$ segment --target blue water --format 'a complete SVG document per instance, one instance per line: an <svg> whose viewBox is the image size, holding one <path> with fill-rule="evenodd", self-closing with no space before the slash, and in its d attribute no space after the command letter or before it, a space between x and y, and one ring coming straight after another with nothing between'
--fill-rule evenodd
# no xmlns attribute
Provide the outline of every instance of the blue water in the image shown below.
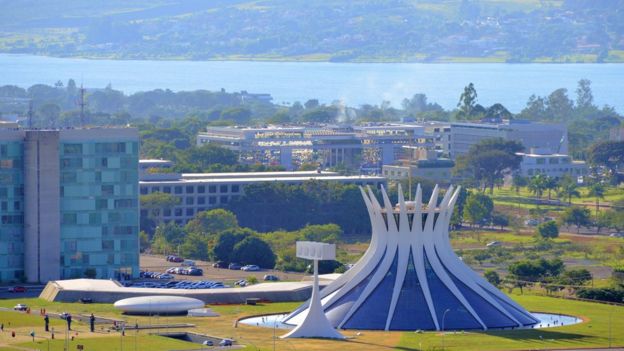
<svg viewBox="0 0 624 351"><path fill-rule="evenodd" d="M533 312L532 315L541 322L533 326L517 328L518 329L539 329L566 326L581 323L582 319L573 316L565 315ZM290 329L294 328L294 325L285 323L283 321L289 314L273 314L275 315L270 315L241 319L239 322L243 324L268 328L285 329Z"/></svg>
<svg viewBox="0 0 624 351"><path fill-rule="evenodd" d="M399 108L402 99L417 93L425 93L430 100L448 108L455 107L464 86L471 82L475 84L478 94L478 102L485 105L501 102L513 112L521 111L531 94L546 95L558 88L568 88L570 97L574 99L577 82L583 78L591 79L595 102L599 105L609 104L624 113L624 100L621 93L624 89L624 64L430 64L384 63L376 64L288 62L210 61L159 61L93 60L22 55L0 54L0 85L10 84L26 87L38 83L52 84L58 80L66 82L70 77L90 88L102 88L110 83L116 89L129 93L160 88L177 91L199 89L236 91L245 90L256 93L271 93L277 103L290 103L315 98L327 103L341 99L348 105L379 104L386 99Z"/></svg>

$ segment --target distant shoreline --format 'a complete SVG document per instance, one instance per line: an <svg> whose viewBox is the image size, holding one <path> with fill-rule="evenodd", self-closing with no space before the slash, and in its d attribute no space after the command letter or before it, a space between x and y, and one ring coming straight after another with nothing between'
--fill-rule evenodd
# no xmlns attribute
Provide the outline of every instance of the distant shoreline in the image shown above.
<svg viewBox="0 0 624 351"><path fill-rule="evenodd" d="M330 55L288 56L242 56L236 55L202 58L197 58L181 56L117 55L84 54L70 55L55 55L47 53L25 53L3 52L0 51L0 55L29 56L36 56L52 58L65 59L102 60L135 61L166 61L211 62L218 61L225 62L229 61L234 62L273 62L296 63L300 62L311 63L327 63L338 64L343 63L356 64L360 63L365 64L452 64L456 63L459 64L623 64L624 60L612 60L605 62L600 62L584 60L580 60L572 61L563 59L551 58L541 58L528 61L509 61L500 57L443 57L431 60L423 59L406 60L391 58L357 58L350 60L332 60Z"/></svg>

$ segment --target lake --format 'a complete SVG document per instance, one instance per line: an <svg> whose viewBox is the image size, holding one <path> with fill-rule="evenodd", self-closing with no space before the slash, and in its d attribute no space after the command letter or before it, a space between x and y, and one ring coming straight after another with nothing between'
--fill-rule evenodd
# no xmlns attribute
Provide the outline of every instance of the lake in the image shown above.
<svg viewBox="0 0 624 351"><path fill-rule="evenodd" d="M129 93L160 88L177 91L202 89L217 90L223 88L229 92L245 90L252 93L271 93L276 103L289 103L316 98L325 103L341 99L348 105L379 104L386 99L399 108L402 99L417 93L425 93L431 102L436 102L446 108L454 108L464 87L470 82L474 82L478 95L478 102L486 106L499 102L513 112L521 111L531 94L546 95L558 88L568 88L570 98L574 99L577 81L584 78L591 80L595 101L600 106L607 104L615 107L620 113L624 113L624 64L516 64L490 63L473 64L463 63L441 64L401 63L346 63L298 62L210 61L95 60L24 55L0 54L0 85L10 84L25 87L38 83L52 84L61 79L65 84L70 77L90 88L102 88L110 83L113 88Z"/></svg>

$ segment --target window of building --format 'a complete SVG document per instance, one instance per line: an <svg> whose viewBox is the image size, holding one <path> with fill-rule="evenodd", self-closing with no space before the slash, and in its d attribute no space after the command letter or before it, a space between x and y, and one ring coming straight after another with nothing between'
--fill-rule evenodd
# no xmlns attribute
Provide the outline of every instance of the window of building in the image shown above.
<svg viewBox="0 0 624 351"><path fill-rule="evenodd" d="M213 205L216 204L216 197L214 196L210 196L209 199L209 204Z"/></svg>
<svg viewBox="0 0 624 351"><path fill-rule="evenodd" d="M216 193L216 186L214 185L210 185L208 189L209 189L209 193Z"/></svg>
<svg viewBox="0 0 624 351"><path fill-rule="evenodd" d="M163 189L163 193L171 193L171 187L169 186L164 186Z"/></svg>
<svg viewBox="0 0 624 351"><path fill-rule="evenodd" d="M166 217L170 217L171 215L171 209L164 209L163 211L163 215Z"/></svg>
<svg viewBox="0 0 624 351"><path fill-rule="evenodd" d="M545 164L545 159L543 158L537 158L536 160L536 164L542 165Z"/></svg>
<svg viewBox="0 0 624 351"><path fill-rule="evenodd" d="M81 154L82 152L82 144L64 144L63 149L64 154Z"/></svg>
<svg viewBox="0 0 624 351"><path fill-rule="evenodd" d="M114 185L102 185L101 188L101 194L104 196L110 196L114 195Z"/></svg>
<svg viewBox="0 0 624 351"><path fill-rule="evenodd" d="M238 185L232 185L231 188L231 192L236 193L238 193L240 190L240 186Z"/></svg>
<svg viewBox="0 0 624 351"><path fill-rule="evenodd" d="M178 217L182 216L183 211L182 210L181 208L175 208L174 211L175 216Z"/></svg>
<svg viewBox="0 0 624 351"><path fill-rule="evenodd" d="M193 216L194 214L194 209L190 208L187 208L186 211L186 216Z"/></svg>
<svg viewBox="0 0 624 351"><path fill-rule="evenodd" d="M159 186L155 186L151 188L151 193L158 192L160 192L160 188Z"/></svg>
<svg viewBox="0 0 624 351"><path fill-rule="evenodd" d="M226 196L221 196L220 199L220 203L223 204L227 204L228 202L228 197Z"/></svg>
<svg viewBox="0 0 624 351"><path fill-rule="evenodd" d="M227 193L228 191L228 185L221 185L220 188L220 193Z"/></svg>
<svg viewBox="0 0 624 351"><path fill-rule="evenodd" d="M205 197L198 197L197 199L197 203L198 205L202 205L205 204Z"/></svg>
<svg viewBox="0 0 624 351"><path fill-rule="evenodd" d="M197 187L197 192L201 194L205 193L205 186L203 185L201 185Z"/></svg>
<svg viewBox="0 0 624 351"><path fill-rule="evenodd" d="M66 225L72 225L77 223L77 214L73 213L64 213L62 219L62 223Z"/></svg>
<svg viewBox="0 0 624 351"><path fill-rule="evenodd" d="M108 158L105 157L101 159L100 164L103 168L107 168L108 166Z"/></svg>
<svg viewBox="0 0 624 351"><path fill-rule="evenodd" d="M186 197L186 204L189 205L193 205L194 203L194 198L192 197Z"/></svg>
<svg viewBox="0 0 624 351"><path fill-rule="evenodd" d="M174 189L174 193L177 194L182 194L183 189L182 186L175 186Z"/></svg>
<svg viewBox="0 0 624 351"><path fill-rule="evenodd" d="M191 194L194 193L194 186L186 186L186 192L187 194Z"/></svg>
<svg viewBox="0 0 624 351"><path fill-rule="evenodd" d="M142 195L146 195L148 193L148 189L144 187L142 187L140 188L140 192Z"/></svg>

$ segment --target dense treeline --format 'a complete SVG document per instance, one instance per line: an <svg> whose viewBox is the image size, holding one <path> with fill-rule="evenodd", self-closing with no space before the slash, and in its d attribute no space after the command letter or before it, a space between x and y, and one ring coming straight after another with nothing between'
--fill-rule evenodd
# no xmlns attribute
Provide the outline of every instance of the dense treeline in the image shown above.
<svg viewBox="0 0 624 351"><path fill-rule="evenodd" d="M277 268L282 270L299 271L306 270L308 263L304 260L296 258L295 242L299 240L308 240L335 243L340 239L343 233L340 227L334 224L308 225L290 231L258 232L240 225L235 214L223 209L215 209L198 213L193 219L184 226L180 226L173 222L163 223L156 227L153 236L143 230L141 234L142 250L149 250L154 253L167 254L175 253L191 259L221 261L225 263L254 264L264 268ZM336 262L324 264L324 273L330 273L342 265Z"/></svg>
<svg viewBox="0 0 624 351"><path fill-rule="evenodd" d="M333 223L338 225L347 233L361 234L370 232L370 224L367 218L367 212L359 188L354 185L344 185L339 183L319 181L307 181L300 185L290 185L278 183L267 183L248 185L245 189L245 194L236 200L232 201L228 208L237 215L241 225L258 231L295 230L303 227L308 224L320 224Z"/></svg>

